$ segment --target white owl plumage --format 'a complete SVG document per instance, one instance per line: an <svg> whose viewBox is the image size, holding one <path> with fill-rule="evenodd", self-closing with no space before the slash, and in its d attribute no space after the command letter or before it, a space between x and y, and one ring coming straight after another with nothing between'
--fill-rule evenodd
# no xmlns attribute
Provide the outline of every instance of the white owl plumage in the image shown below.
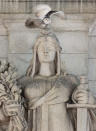
<svg viewBox="0 0 96 131"><path fill-rule="evenodd" d="M51 7L49 5L41 4L39 5L37 5L37 6L33 8L33 13L34 11L35 16L42 20L43 20L46 14L50 11L51 11Z"/></svg>
<svg viewBox="0 0 96 131"><path fill-rule="evenodd" d="M44 28L51 23L51 19L53 15L55 15L61 18L62 20L64 17L64 12L62 11L56 11L52 10L50 6L45 4L39 4L41 5L37 5L37 6L33 8L33 12L37 18L37 21L36 19L34 20L28 19L26 22L26 26L29 27L33 28L32 27L34 28L35 27L43 28L44 26Z"/></svg>

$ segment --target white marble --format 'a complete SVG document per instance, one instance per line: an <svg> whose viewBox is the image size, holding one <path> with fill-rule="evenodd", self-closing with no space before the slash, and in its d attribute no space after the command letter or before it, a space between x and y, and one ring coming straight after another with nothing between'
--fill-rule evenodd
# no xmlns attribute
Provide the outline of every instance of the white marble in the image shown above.
<svg viewBox="0 0 96 131"><path fill-rule="evenodd" d="M89 80L96 80L96 71L95 73L96 69L96 59L89 59L89 63L88 66L89 70L88 75Z"/></svg>
<svg viewBox="0 0 96 131"><path fill-rule="evenodd" d="M62 53L64 53L66 54L62 54L64 63L66 60L66 64L65 66L65 63L63 68L67 67L68 72L71 73L75 73L76 75L84 73L84 74L88 74L88 65L87 52L89 56L89 58L96 58L95 43L95 36L94 38L92 37L89 43L89 50L88 47L88 28L90 24L89 23L93 23L92 21L96 15L90 14L92 15L86 14L88 15L82 14L83 15L77 14L68 14L64 20L60 20L56 21L56 17L53 19L52 20L53 24L52 27L58 38L60 42L63 49ZM7 15L8 14L4 15L0 14L1 19L2 18L4 17L6 20L5 22L8 28L8 41L5 40L6 39L5 37L7 34L6 30L4 27L4 25L0 24L0 29L1 27L0 34L1 35L0 38L4 43L8 42L8 44L4 44L0 43L0 57L6 57L8 53L9 52L9 56L12 56L8 58L15 62L14 63L20 66L21 64L23 65L21 60L18 59L17 56L23 55L24 53L24 56L27 56L26 60L30 58L31 58L31 54L26 54L32 52L32 45L34 44L36 36L38 32L38 29L34 30L35 29L30 29L26 28L24 23L25 23L26 18L33 15L29 15L21 14L23 15L18 14L12 15L13 14ZM91 69L89 70L90 76L89 76L93 81L95 74L93 67L95 67L95 63L93 61L96 61L94 60L93 59L92 63L90 62L89 66ZM25 70L24 71L24 67L20 72L23 72L19 74L23 74ZM93 29L95 32L95 27ZM9 49L9 50L7 53L7 49ZM0 21L1 24L3 22L1 21ZM10 54L10 53L14 53L15 54ZM13 58L16 57L16 58L16 60ZM9 48L8 48L8 45L9 45ZM59 26L58 24L59 22ZM85 57L86 55L86 59ZM69 65L70 63L70 67Z"/></svg>
<svg viewBox="0 0 96 131"><path fill-rule="evenodd" d="M54 31L88 31L89 23L88 18L85 18L88 20L83 20L82 16L72 15L66 15L66 18L64 19L60 19L59 17L57 21L57 17L53 17L52 20L52 29L54 29ZM5 20L6 26L7 26L9 31L21 31L28 30L25 26L26 17L29 18L29 17L34 18L31 14L27 16L23 16L21 15L22 18L20 20L20 16L16 17L18 16L15 17L11 15L11 17L10 15L8 19L8 16L6 16L7 18L6 22ZM33 29L28 29L31 30ZM86 17L88 17L87 15Z"/></svg>
<svg viewBox="0 0 96 131"><path fill-rule="evenodd" d="M88 51L88 36L86 32L57 32L57 33L55 32L60 42L60 44L62 48L62 52L65 53L87 53ZM38 35L38 33L34 32L27 31L21 32L17 31L19 32L17 32L13 31L15 32L10 32L9 39L9 52L12 53L31 53L32 51L32 45L34 44L35 40Z"/></svg>
<svg viewBox="0 0 96 131"><path fill-rule="evenodd" d="M56 34L60 42L61 48L62 46L62 52L65 53L88 53L88 33L86 32L74 31L66 32L68 31L64 32L57 32Z"/></svg>
<svg viewBox="0 0 96 131"><path fill-rule="evenodd" d="M8 37L6 36L0 36L0 57L8 57Z"/></svg>
<svg viewBox="0 0 96 131"><path fill-rule="evenodd" d="M63 31L88 31L88 27L89 25L88 21L83 21L79 19L68 19L62 20L58 19L57 21L57 18L54 18L52 23L52 27L56 30Z"/></svg>
<svg viewBox="0 0 96 131"><path fill-rule="evenodd" d="M0 34L1 36L5 36L8 35L7 32L6 27L3 26L5 26L4 23L5 22L0 21Z"/></svg>
<svg viewBox="0 0 96 131"><path fill-rule="evenodd" d="M9 36L9 52L12 53L32 53L32 47L35 41L38 34L34 32L29 32L31 31L27 32L29 31L19 32L20 31L17 32L13 31L15 32L11 32Z"/></svg>
<svg viewBox="0 0 96 131"><path fill-rule="evenodd" d="M93 94L96 98L96 81L89 81L89 89Z"/></svg>
<svg viewBox="0 0 96 131"><path fill-rule="evenodd" d="M28 64L29 64L32 57L32 54L9 54L8 57L9 62L11 62L15 67L16 65L16 67L18 71L18 73L20 76L25 74L26 72L27 67L28 69Z"/></svg>
<svg viewBox="0 0 96 131"><path fill-rule="evenodd" d="M87 76L88 74L88 55L86 54L63 54L61 55L61 59L62 63L61 61L61 66L63 69L64 70L68 72L70 74L74 74L78 76L83 75Z"/></svg>
<svg viewBox="0 0 96 131"><path fill-rule="evenodd" d="M51 2L52 1L48 0L45 2L42 3L46 3L52 7L53 9L58 10L62 10L67 13L81 13L79 12L83 13L81 12L86 13L86 12L89 13L95 13L96 10L94 9L96 8L95 1L91 1L95 3L92 4L89 0L87 2L83 2L83 0L81 5L79 2L80 1L76 1L72 2L71 0L66 1L66 0L65 1L63 0L60 4L60 1L56 1L55 3L55 1ZM4 12L7 13L14 13L12 12L17 13L32 13L32 9L35 5L40 4L41 1L32 0L28 1L30 0L24 0L26 1L21 0L21 2L18 2L18 0L11 0L13 1L9 0L7 3L6 0L2 1L0 1L0 13ZM11 8L8 8L9 7Z"/></svg>
<svg viewBox="0 0 96 131"><path fill-rule="evenodd" d="M96 36L96 18L94 18L89 27L89 36Z"/></svg>
<svg viewBox="0 0 96 131"><path fill-rule="evenodd" d="M88 56L87 54L83 55L85 54L76 54L78 55L72 54L61 54L61 69L64 71L69 73L70 74L74 74L78 76L82 75L86 75L87 77L88 71L88 67L87 69L88 65ZM32 54L10 54L8 55L9 61L10 61L16 66L20 75L24 74L28 66L28 63L31 59L32 58Z"/></svg>
<svg viewBox="0 0 96 131"><path fill-rule="evenodd" d="M96 37L94 36L95 37L91 37L93 36L89 37L89 46L88 51L89 49L88 54L89 52L89 58L96 58Z"/></svg>
<svg viewBox="0 0 96 131"><path fill-rule="evenodd" d="M76 14L78 15L67 15L67 17L63 20L58 19L58 21L57 22L56 17L51 21L53 22L52 27L57 35L63 49L62 51L61 58L61 70L62 70L71 74L78 76L84 75L89 77L89 88L94 94L96 97L96 71L95 73L96 67L96 59L94 59L96 55L95 37L90 39L89 48L88 47L88 30L90 19L92 20L93 18L93 14L89 19L88 15L84 16L84 14L80 15ZM30 16L32 15L26 16L24 14L22 18L20 14L16 15L11 16L13 15L7 16L9 15L3 16L2 14L2 18L5 17L10 20L5 22L8 29L8 32L6 32L6 29L0 26L1 27L0 36L0 60L2 56L7 58L7 53L8 55L8 60L14 65L15 65L18 71L19 75L20 76L24 75L32 57L32 46L35 42L38 31L36 28L36 30L32 29L32 30L25 27L25 19ZM68 122L64 121L61 120L63 120L64 112L60 111L61 107L60 108L58 103L58 107L59 108L55 107L55 111L52 106L52 114L48 113L50 114L49 121L52 120L58 123L59 118L60 120L60 126L59 124L54 123L50 124L51 122L47 125L48 126L49 124L52 131L53 131L52 126L54 126L54 131L62 130L67 131L73 130L71 126L70 129L68 129L64 129L70 125L66 126L64 124ZM54 74L54 65L51 65L50 71L48 63L47 65L42 64L41 69L40 67L39 75L46 76L50 75L49 76ZM42 115L44 120L43 122L42 122L45 128L43 128L44 131L46 130L46 124L45 124L48 119L44 118L49 114L46 115L47 110L45 109L44 111L45 115ZM86 102L89 96L89 93L83 97L83 103L87 103ZM93 33L89 34L89 36L95 36L96 34L96 27L93 28ZM33 88L31 95L32 97L32 95L36 97L37 93L35 94L33 90L35 89ZM5 41L5 37L8 33L8 40ZM64 90L63 94L64 98L66 96L66 92ZM45 90L46 88L45 83L40 89L44 86ZM62 91L61 89L60 98L62 97ZM57 116L52 119L52 115ZM50 86L46 84L49 90ZM88 59L88 57L93 59L88 60ZM61 125L62 125L64 125L64 127L63 129ZM45 93L43 96L46 97ZM7 44L3 44L3 42L5 43L6 43ZM52 56L49 58L53 58ZM63 107L65 106L63 103ZM8 53L7 51L8 48ZM69 88L64 88L67 89ZM38 130L40 129L39 127Z"/></svg>

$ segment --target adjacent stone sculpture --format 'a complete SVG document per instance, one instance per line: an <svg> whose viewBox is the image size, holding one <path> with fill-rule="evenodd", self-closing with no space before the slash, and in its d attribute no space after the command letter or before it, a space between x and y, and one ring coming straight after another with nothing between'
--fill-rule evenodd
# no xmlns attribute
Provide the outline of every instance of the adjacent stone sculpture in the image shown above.
<svg viewBox="0 0 96 131"><path fill-rule="evenodd" d="M28 131L76 131L77 129L77 121L76 110L67 108L67 103L73 104L76 103L81 104L79 105L86 104L90 104L93 106L96 102L95 98L92 95L86 88L81 88L87 84L84 84L84 82L82 86L82 80L80 85L79 86L79 82L75 76L69 75L65 75L61 72L60 61L60 55L61 49L60 44L57 38L51 30L50 32L49 24L44 23L42 21L41 23L38 27L43 29L37 39L36 42L33 47L33 58L29 67L26 74L28 76L21 80L21 83L25 86L24 91L24 96L27 101L27 105L28 115L27 119L28 123ZM96 119L96 110L89 110L88 115L86 131L95 131L96 129L95 125ZM26 21L26 26L33 28L32 27L34 21L30 19ZM37 12L38 12L38 18L40 18L40 14L42 17L42 12L46 9L42 8L39 8ZM43 26L42 27L42 23L45 25ZM84 124L86 123L82 123L80 124Z"/></svg>
<svg viewBox="0 0 96 131"><path fill-rule="evenodd" d="M0 131L27 131L27 125L26 121L24 117L24 109L23 105L24 101L22 97L21 96L21 91L20 87L17 82L17 77L18 79L17 73L15 67L14 68L11 64L4 60L0 62Z"/></svg>

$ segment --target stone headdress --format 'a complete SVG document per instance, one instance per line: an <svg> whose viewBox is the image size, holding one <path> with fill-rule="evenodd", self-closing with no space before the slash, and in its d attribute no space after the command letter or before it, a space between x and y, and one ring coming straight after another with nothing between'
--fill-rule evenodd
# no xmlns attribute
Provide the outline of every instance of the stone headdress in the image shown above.
<svg viewBox="0 0 96 131"><path fill-rule="evenodd" d="M27 70L26 75L29 76L33 77L37 74L38 74L39 69L40 65L40 64L37 53L38 46L42 40L42 42L43 42L45 35L44 37L44 33L42 37L42 34L41 36L37 38L36 42L33 47L33 57L31 61L30 65ZM55 64L55 69L56 75L60 75L60 54L61 48L59 44L59 42L55 35L51 32L52 33L48 34L49 40L50 38L51 45L55 47L56 51L56 54L54 62Z"/></svg>

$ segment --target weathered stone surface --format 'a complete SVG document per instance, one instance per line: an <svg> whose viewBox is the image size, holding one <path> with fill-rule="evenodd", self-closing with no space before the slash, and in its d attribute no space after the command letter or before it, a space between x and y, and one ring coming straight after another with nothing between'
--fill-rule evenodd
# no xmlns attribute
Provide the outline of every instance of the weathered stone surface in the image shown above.
<svg viewBox="0 0 96 131"><path fill-rule="evenodd" d="M7 36L0 36L0 57L7 57L8 55L8 40Z"/></svg>
<svg viewBox="0 0 96 131"><path fill-rule="evenodd" d="M70 19L65 19L63 20L59 19L57 20L56 16L52 21L52 28L53 26L54 30L63 31L88 31L89 24L88 21L83 21L79 19L72 19L68 20Z"/></svg>
<svg viewBox="0 0 96 131"><path fill-rule="evenodd" d="M1 58L0 56L0 61L5 61L6 60L7 62L8 58L9 57Z"/></svg>
<svg viewBox="0 0 96 131"><path fill-rule="evenodd" d="M96 59L89 59L89 66L88 64L89 68L88 76L89 80L96 80L96 71L95 73L96 69Z"/></svg>
<svg viewBox="0 0 96 131"><path fill-rule="evenodd" d="M88 51L88 36L87 32L57 32L56 34L60 42L60 44L63 50L62 52L67 53L87 53Z"/></svg>
<svg viewBox="0 0 96 131"><path fill-rule="evenodd" d="M23 31L25 32L21 32L17 31L19 32L10 32L9 39L9 52L12 53L32 53L32 46L34 43L36 39L37 35L37 33L35 32L30 32L26 31L28 32Z"/></svg>
<svg viewBox="0 0 96 131"><path fill-rule="evenodd" d="M95 36L93 37L89 37L89 58L96 58L96 37Z"/></svg>
<svg viewBox="0 0 96 131"><path fill-rule="evenodd" d="M26 19L30 18L29 17L25 19L18 20L14 19L16 20L6 20L5 22L9 32L19 32L22 31L20 32L24 31L22 32L29 30L30 31L34 31L36 29L28 29L25 25Z"/></svg>
<svg viewBox="0 0 96 131"><path fill-rule="evenodd" d="M95 18L91 23L89 27L89 36L96 36L96 16Z"/></svg>
<svg viewBox="0 0 96 131"><path fill-rule="evenodd" d="M96 81L89 81L89 89L93 94L96 98Z"/></svg>
<svg viewBox="0 0 96 131"><path fill-rule="evenodd" d="M8 35L7 32L6 27L5 29L4 25L5 27L4 22L0 21L0 34L1 36L5 36Z"/></svg>
<svg viewBox="0 0 96 131"><path fill-rule="evenodd" d="M23 0L17 1L19 0L15 1L17 0L6 0L2 1L2 0L0 2L0 13L34 13L32 12L33 7L41 3L45 3L45 2L52 7L52 9L57 10L61 10L65 12L66 13L81 13L79 12L84 13L95 13L96 10L96 6L95 1L89 0L87 2L87 0L81 3L80 1L74 0L74 2L71 0L56 1L58 0L54 1L47 0L44 2L45 1L39 1L33 0L35 1L31 0L30 1L28 0Z"/></svg>
<svg viewBox="0 0 96 131"><path fill-rule="evenodd" d="M62 62L61 66L63 69L64 70L68 72L70 74L74 74L78 76L83 75L89 76L88 75L88 55L86 54L62 54L61 57L61 62L62 60L61 64Z"/></svg>
<svg viewBox="0 0 96 131"><path fill-rule="evenodd" d="M88 19L87 17L89 16L86 16L87 20L83 20L82 16L78 15L80 16L76 15L66 15L66 18L65 19L61 19L57 17L53 17L52 19L52 23L51 25L52 29L54 29L56 31L88 31L89 23L88 24ZM28 15L23 16L25 15L22 16L21 14L22 19L20 19L20 14L17 18L17 16L15 17L11 15L9 17L10 17L9 19L7 18L6 22L5 20L7 26L10 31L16 31L20 30L18 31L22 30L20 31L29 30L25 27L25 23L26 19L30 18L29 17L34 19L34 17L35 16L31 15L26 16ZM9 16L5 16L7 17Z"/></svg>
<svg viewBox="0 0 96 131"><path fill-rule="evenodd" d="M56 34L60 42L60 44L63 50L62 51L62 52L67 53L87 53L88 51L88 36L86 32L57 32ZM31 31L18 32L20 31L16 32L10 32L9 39L9 52L12 53L31 53L32 51L32 46L34 43L39 33L34 31L33 32Z"/></svg>
<svg viewBox="0 0 96 131"><path fill-rule="evenodd" d="M88 65L87 64L87 60L88 56L86 55L80 54L74 55L76 54L62 54L61 57L61 66L62 70L63 70L69 73L70 74L74 74L79 76L82 75L86 75L87 77L88 68L87 70ZM18 69L19 75L21 75L25 74L25 72L29 64L32 57L32 54L9 54L9 58L8 56L10 62L12 62L16 67Z"/></svg>
<svg viewBox="0 0 96 131"><path fill-rule="evenodd" d="M91 14L83 15L85 14L80 15L72 14L68 14L66 18L67 19L56 21L56 16L53 20L52 18L53 23L54 31L56 34L60 42L63 49L62 53L66 53L61 55L63 56L62 57L64 62L64 67L62 68L66 67L67 71L70 73L77 74L75 75L87 74L88 72L87 66L88 67L89 65L89 76L90 80L96 80L95 70L95 66L96 64L95 60L91 60L88 66L87 61L88 63L87 54L84 54L88 52L90 58L96 58L96 51L95 37L91 37L91 39L89 45L89 50L88 47L88 38L87 34L88 28L88 22L96 16L96 15ZM31 59L31 54L26 54L32 52L32 46L34 43L36 39L37 33L38 35L38 30L30 29L26 28L24 22L25 24L25 20L30 16L28 15L23 14L13 15L9 14L3 15L1 13L0 17L5 17L6 20L9 19L11 20L5 22L8 28L9 32L9 44L8 42L6 34L7 35L6 29L0 23L0 35L5 35L3 36L4 37L0 36L0 57L7 57L7 53L8 43L9 45L9 53L17 53L15 54L9 54L9 59L15 63L17 67L18 68L19 68L20 75L24 73L25 73L25 68L26 68L28 64L27 60ZM2 45L3 41L5 43L7 42L7 44L3 44ZM94 32L96 32L94 26ZM24 60L25 61L21 60L22 57ZM58 24L59 21L59 26ZM55 25L54 23L55 21ZM86 59L85 57L86 55Z"/></svg>
<svg viewBox="0 0 96 131"><path fill-rule="evenodd" d="M11 62L15 67L16 65L16 67L18 71L18 73L20 76L25 74L26 73L26 69L27 69L30 63L31 57L32 59L32 54L9 54L8 57L9 62Z"/></svg>

